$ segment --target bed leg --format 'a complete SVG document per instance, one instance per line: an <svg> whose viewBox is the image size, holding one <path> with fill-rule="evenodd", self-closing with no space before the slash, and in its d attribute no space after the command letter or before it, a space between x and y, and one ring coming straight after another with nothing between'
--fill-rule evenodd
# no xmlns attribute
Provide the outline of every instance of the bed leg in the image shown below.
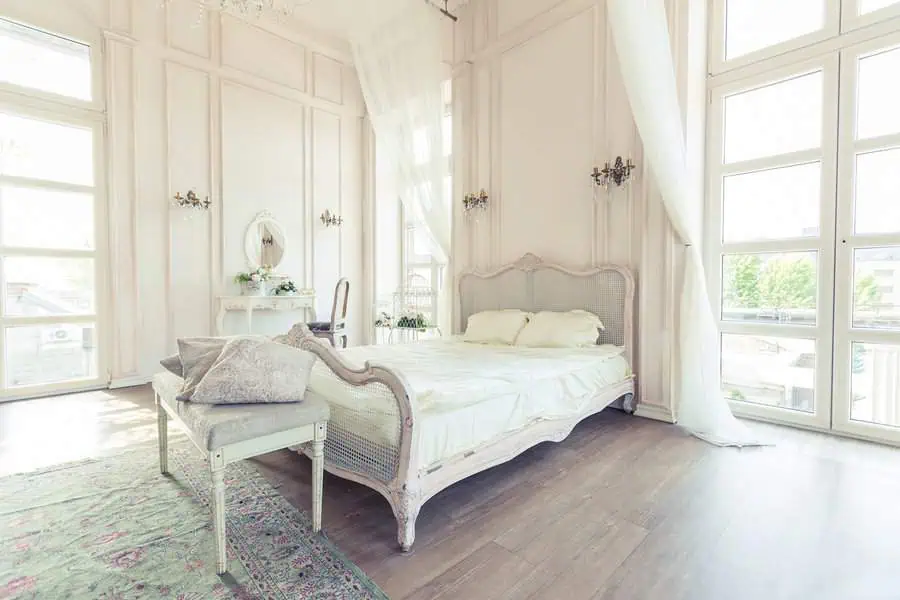
<svg viewBox="0 0 900 600"><path fill-rule="evenodd" d="M410 552L415 539L415 525L420 507L420 494L410 491L404 490L395 495L397 502L398 542L403 552Z"/></svg>
<svg viewBox="0 0 900 600"><path fill-rule="evenodd" d="M636 407L633 393L628 393L623 396L623 410L629 414L634 414Z"/></svg>

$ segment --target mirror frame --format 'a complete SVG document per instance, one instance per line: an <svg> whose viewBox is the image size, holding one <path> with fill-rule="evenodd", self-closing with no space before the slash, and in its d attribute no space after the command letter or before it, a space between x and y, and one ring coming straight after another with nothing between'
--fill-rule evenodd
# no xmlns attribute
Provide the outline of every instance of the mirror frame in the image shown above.
<svg viewBox="0 0 900 600"><path fill-rule="evenodd" d="M247 228L245 233L244 246L245 258L250 269L255 269L262 266L255 261L256 249L256 242L259 225L266 223L271 224L280 231L283 241L283 248L281 260L277 265L272 265L273 269L277 271L279 266L283 264L287 255L289 245L287 235L284 228L271 212L265 210L259 212L250 223Z"/></svg>

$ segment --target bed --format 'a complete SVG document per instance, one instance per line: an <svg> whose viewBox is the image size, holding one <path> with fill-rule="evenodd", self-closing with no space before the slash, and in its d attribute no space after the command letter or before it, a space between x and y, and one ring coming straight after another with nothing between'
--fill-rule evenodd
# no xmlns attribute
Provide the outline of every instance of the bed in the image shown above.
<svg viewBox="0 0 900 600"><path fill-rule="evenodd" d="M471 315L485 310L518 309L528 312L586 310L599 316L604 325L596 346L588 348L527 348L466 343L457 336L412 344L357 347L339 351L317 338L302 324L291 330L288 342L315 353L321 360L314 366L307 393L327 400L332 408L325 451L327 471L365 485L381 493L389 502L398 523L398 541L402 550L411 550L415 537L415 523L421 506L436 493L469 476L509 460L540 442L564 440L579 421L612 405L633 413L635 406L635 377L632 370L634 279L627 268L610 264L585 270L571 270L529 254L514 263L490 272L467 272L458 278L458 322L464 325Z"/></svg>

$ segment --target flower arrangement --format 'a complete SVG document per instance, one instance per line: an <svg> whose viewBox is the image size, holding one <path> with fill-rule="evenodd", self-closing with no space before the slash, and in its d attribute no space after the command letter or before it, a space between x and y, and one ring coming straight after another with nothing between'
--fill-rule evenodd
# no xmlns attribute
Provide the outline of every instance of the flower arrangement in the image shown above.
<svg viewBox="0 0 900 600"><path fill-rule="evenodd" d="M252 271L246 272L240 272L234 276L235 283L244 284L254 282L259 283L267 280L272 276L273 268L269 265L263 265Z"/></svg>
<svg viewBox="0 0 900 600"><path fill-rule="evenodd" d="M273 268L269 265L262 265L254 270L247 272L240 272L234 276L234 282L240 284L245 291L252 291L258 294L265 293L265 282L272 276Z"/></svg>
<svg viewBox="0 0 900 600"><path fill-rule="evenodd" d="M274 295L295 295L299 291L294 282L290 279L286 279L279 284L274 290Z"/></svg>

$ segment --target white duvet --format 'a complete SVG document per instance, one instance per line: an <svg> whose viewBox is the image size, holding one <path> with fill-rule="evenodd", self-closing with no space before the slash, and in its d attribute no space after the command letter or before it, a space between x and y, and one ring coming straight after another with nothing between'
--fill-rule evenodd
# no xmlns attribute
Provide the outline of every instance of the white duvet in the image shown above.
<svg viewBox="0 0 900 600"><path fill-rule="evenodd" d="M409 344L354 347L341 351L342 357L353 366L360 367L367 361L391 368L404 375L412 391L418 415L420 466L426 468L539 420L565 418L581 413L587 402L604 388L630 378L630 369L620 347L605 345L586 348L530 348L466 343L455 337ZM337 379L324 363L316 361L308 389L330 401L334 424L358 422L365 413L365 423L352 432L378 443L395 445L397 434L394 401L377 394L366 394L363 388L356 388L354 393Z"/></svg>

